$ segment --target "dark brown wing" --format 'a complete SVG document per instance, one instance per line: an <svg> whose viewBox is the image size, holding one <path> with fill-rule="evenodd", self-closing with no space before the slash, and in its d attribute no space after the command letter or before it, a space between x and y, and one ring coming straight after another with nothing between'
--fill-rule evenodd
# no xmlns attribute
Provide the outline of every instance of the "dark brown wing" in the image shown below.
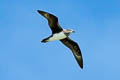
<svg viewBox="0 0 120 80"><path fill-rule="evenodd" d="M83 68L83 61L81 52L79 47L78 44L69 38L65 38L65 39L60 40L64 45L71 49L74 55L74 56L76 59L80 67Z"/></svg>
<svg viewBox="0 0 120 80"><path fill-rule="evenodd" d="M39 14L40 14L45 17L48 21L48 23L52 31L52 33L57 33L63 30L60 26L58 22L58 18L55 16L49 13L39 10L37 10Z"/></svg>

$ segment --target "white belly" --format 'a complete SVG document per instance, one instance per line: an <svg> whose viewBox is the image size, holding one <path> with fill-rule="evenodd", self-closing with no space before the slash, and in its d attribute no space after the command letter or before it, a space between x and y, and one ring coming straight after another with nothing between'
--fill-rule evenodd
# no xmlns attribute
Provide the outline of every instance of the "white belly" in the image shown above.
<svg viewBox="0 0 120 80"><path fill-rule="evenodd" d="M61 32L59 33L54 34L51 38L50 37L48 41L51 41L63 39L67 37L63 32Z"/></svg>

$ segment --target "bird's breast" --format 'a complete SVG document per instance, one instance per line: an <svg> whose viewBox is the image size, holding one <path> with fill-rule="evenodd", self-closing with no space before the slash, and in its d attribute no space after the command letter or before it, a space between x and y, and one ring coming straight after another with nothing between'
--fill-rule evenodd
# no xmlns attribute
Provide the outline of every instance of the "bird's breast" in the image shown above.
<svg viewBox="0 0 120 80"><path fill-rule="evenodd" d="M48 42L49 41L60 40L66 38L67 36L62 32L58 33L53 34L53 36L49 38Z"/></svg>

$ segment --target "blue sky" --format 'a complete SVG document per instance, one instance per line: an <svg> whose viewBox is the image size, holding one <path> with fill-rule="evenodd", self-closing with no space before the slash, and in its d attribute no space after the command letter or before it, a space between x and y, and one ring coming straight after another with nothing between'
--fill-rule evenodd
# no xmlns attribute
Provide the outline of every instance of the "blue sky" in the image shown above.
<svg viewBox="0 0 120 80"><path fill-rule="evenodd" d="M19 0L21 1L13 0L0 0L0 80L89 80L120 80L120 53L119 49L120 49L120 2L119 0L61 0ZM40 42L43 38L48 37L51 33L46 20L40 15L36 11L37 9L49 12L55 15L59 18L59 22L62 27L66 29L73 29L77 32L69 36L78 43L81 49L84 61L84 67L82 71L78 65L73 56L72 52L61 43L58 41L51 42L44 44Z"/></svg>

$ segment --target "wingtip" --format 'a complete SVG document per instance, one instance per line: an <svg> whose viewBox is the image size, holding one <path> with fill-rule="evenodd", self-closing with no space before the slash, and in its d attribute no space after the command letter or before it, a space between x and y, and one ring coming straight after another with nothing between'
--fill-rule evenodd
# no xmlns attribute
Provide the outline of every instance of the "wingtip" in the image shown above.
<svg viewBox="0 0 120 80"><path fill-rule="evenodd" d="M37 12L43 16L45 15L43 14L47 13L41 10L37 10Z"/></svg>
<svg viewBox="0 0 120 80"><path fill-rule="evenodd" d="M83 63L78 63L81 69L83 69Z"/></svg>
<svg viewBox="0 0 120 80"><path fill-rule="evenodd" d="M80 66L82 70L83 68L83 58L81 61L81 65Z"/></svg>
<svg viewBox="0 0 120 80"><path fill-rule="evenodd" d="M77 61L77 62L81 69L83 69L83 60L84 59L75 57Z"/></svg>
<svg viewBox="0 0 120 80"><path fill-rule="evenodd" d="M79 67L81 68L82 69L83 69L83 65Z"/></svg>

